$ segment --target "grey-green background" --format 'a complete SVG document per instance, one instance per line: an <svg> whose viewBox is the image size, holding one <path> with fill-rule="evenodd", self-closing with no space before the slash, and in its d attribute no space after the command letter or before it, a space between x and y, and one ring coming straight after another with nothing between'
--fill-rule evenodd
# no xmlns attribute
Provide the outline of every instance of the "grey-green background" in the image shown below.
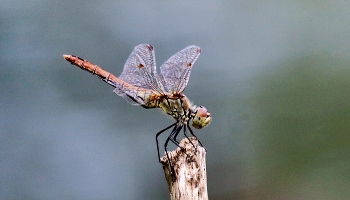
<svg viewBox="0 0 350 200"><path fill-rule="evenodd" d="M194 66L185 94L196 104L206 106L212 114L214 121L206 128L195 132L207 149L208 190L210 199L350 199L350 191L350 1L345 0L325 1L279 1L275 0L259 1L181 1L47 1L42 0L22 1L1 0L0 5L0 199L168 199L169 195L161 166L158 162L155 143L155 133L174 121L157 109L149 110L130 105L112 92L112 88L95 77L71 65L62 58L62 54L74 54L91 61L116 75L121 73L124 63L134 47L141 43L149 43L155 47L158 66L176 52L189 45L199 45L203 52ZM166 134L159 139L165 141Z"/></svg>

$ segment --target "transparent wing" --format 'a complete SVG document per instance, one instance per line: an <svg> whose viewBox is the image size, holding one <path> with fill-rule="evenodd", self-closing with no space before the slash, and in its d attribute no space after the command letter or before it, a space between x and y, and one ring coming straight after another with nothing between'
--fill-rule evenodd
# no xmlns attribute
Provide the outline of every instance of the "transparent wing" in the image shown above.
<svg viewBox="0 0 350 200"><path fill-rule="evenodd" d="M188 83L192 67L195 62L199 56L201 51L200 47L194 46L189 46L170 57L160 68L160 76L159 80L163 82L165 86L167 91L172 93L175 92L181 92L184 90Z"/></svg>
<svg viewBox="0 0 350 200"><path fill-rule="evenodd" d="M125 63L123 71L119 77L122 80L135 86L141 87L147 89L153 90L159 93L164 93L164 88L162 84L158 79L159 78L156 69L156 65L154 49L151 45L147 44L141 44L136 46ZM124 91L120 86L117 90L120 92Z"/></svg>
<svg viewBox="0 0 350 200"><path fill-rule="evenodd" d="M155 107L155 105L150 99L154 92L153 90L150 90L139 87L133 86L121 86L117 85L119 86L115 88L114 91L116 94L124 99L129 103L133 105L142 105L142 106L150 108Z"/></svg>

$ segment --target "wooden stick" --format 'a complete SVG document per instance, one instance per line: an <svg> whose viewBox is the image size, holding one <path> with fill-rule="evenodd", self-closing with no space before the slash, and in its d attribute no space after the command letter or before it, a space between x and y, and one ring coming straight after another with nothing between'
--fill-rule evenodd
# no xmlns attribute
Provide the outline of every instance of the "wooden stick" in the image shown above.
<svg viewBox="0 0 350 200"><path fill-rule="evenodd" d="M180 146L184 148L184 152L179 148L169 153L170 160L174 169L175 175L172 175L168 161L165 154L161 159L161 161L165 175L168 185L171 200L207 200L208 198L207 188L206 167L206 159L205 161L206 150L202 147L198 145L198 140L194 137L190 137L191 140L195 147L191 144L187 138L185 138L180 142Z"/></svg>

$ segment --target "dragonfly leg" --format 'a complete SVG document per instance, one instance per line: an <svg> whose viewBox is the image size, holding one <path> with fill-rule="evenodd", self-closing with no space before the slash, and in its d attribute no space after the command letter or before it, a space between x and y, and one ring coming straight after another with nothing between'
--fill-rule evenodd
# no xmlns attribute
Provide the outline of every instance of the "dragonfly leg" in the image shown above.
<svg viewBox="0 0 350 200"><path fill-rule="evenodd" d="M185 125L183 131L185 136L189 141L196 150L196 148L195 146L190 139L187 134L186 127ZM198 140L197 136L196 139Z"/></svg>
<svg viewBox="0 0 350 200"><path fill-rule="evenodd" d="M173 138L173 141L170 137L170 140L180 148L182 152L185 152L185 149L179 145L179 143L176 138L177 138L177 137L180 132L180 130L176 132L172 138ZM185 126L180 126L183 127L185 128Z"/></svg>
<svg viewBox="0 0 350 200"><path fill-rule="evenodd" d="M173 124L164 129L160 131L156 134L156 138L157 150L159 162L160 162L160 154L159 149L158 136L167 130L174 126L175 126L173 130L171 131L174 132L176 128L175 124L176 126L176 123Z"/></svg>
<svg viewBox="0 0 350 200"><path fill-rule="evenodd" d="M175 133L173 139L174 141L177 142L175 143L178 147L180 147L183 152L184 150L181 146L179 146L179 142L177 141L177 136L178 136L178 134L180 133L180 131L179 132L176 132L176 134ZM184 127L185 128L185 127ZM177 143L177 144L176 143Z"/></svg>
<svg viewBox="0 0 350 200"><path fill-rule="evenodd" d="M207 151L205 147L203 146L201 142L193 132L188 123L187 126L192 136L193 135L198 141L198 142L202 148L203 147L205 150L206 151Z"/></svg>
<svg viewBox="0 0 350 200"><path fill-rule="evenodd" d="M177 141L177 137L180 132L176 133L178 134L174 134L173 140L176 141L179 145L179 142Z"/></svg>
<svg viewBox="0 0 350 200"><path fill-rule="evenodd" d="M184 125L179 125L175 126L175 127L168 137L165 144L167 148L167 142L168 144L169 140L171 141L177 146L182 149L183 149L180 145L178 141L173 138L176 137L179 133L181 130L183 126Z"/></svg>
<svg viewBox="0 0 350 200"><path fill-rule="evenodd" d="M178 145L182 149L176 141L174 141L173 136L178 134L181 130L182 129L182 125L178 126L175 126L175 127L166 140L164 146L165 151L168 161L171 171L173 178L175 177L175 172L170 160L170 158L168 153L167 146L170 139L174 144Z"/></svg>

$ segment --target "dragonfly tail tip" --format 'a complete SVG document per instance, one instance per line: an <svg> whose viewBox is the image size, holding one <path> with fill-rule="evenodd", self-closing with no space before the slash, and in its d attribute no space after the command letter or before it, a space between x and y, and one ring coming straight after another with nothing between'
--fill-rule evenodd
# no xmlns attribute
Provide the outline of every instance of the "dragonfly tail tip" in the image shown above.
<svg viewBox="0 0 350 200"><path fill-rule="evenodd" d="M65 54L63 54L64 59L68 60L70 56Z"/></svg>

